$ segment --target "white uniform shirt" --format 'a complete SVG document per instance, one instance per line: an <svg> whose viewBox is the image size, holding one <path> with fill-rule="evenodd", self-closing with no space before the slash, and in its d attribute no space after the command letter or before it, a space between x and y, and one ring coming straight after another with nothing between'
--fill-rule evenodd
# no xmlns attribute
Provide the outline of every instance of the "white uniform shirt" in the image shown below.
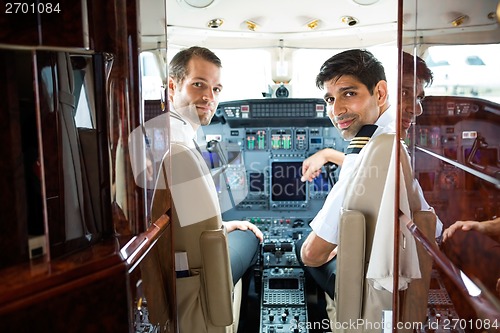
<svg viewBox="0 0 500 333"><path fill-rule="evenodd" d="M349 176L356 164L359 154L353 153L345 156L341 169L337 183L333 186L327 197L323 206L311 223L310 226L319 237L333 244L338 244L338 237L341 207L343 203L346 189L348 184ZM395 124L396 117L394 108L388 108L379 118L375 123L378 127L372 136L372 138L384 133L393 133L396 131ZM418 191L422 205L421 210L427 210L432 209L426 201L418 181L414 178L414 185ZM442 223L438 218L436 228L436 237L440 236L442 232Z"/></svg>
<svg viewBox="0 0 500 333"><path fill-rule="evenodd" d="M197 139L196 131L195 131L190 123L183 117L179 114L172 110L170 112L170 142L178 142L182 143L192 149L196 149L195 142Z"/></svg>
<svg viewBox="0 0 500 333"><path fill-rule="evenodd" d="M338 239L340 212L344 199L345 193L349 178L349 174L352 172L359 154L354 153L346 155L342 165L338 180L331 189L322 208L313 220L310 225L316 234L323 239L333 244L338 244ZM395 133L395 112L392 108L388 108L379 118L375 123L378 127L372 136L372 138L384 133Z"/></svg>

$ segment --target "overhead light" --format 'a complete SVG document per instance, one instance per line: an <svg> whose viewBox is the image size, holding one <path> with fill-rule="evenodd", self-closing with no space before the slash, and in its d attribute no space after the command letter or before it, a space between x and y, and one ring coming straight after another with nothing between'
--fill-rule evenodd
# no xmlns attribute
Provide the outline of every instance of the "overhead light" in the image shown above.
<svg viewBox="0 0 500 333"><path fill-rule="evenodd" d="M259 30L262 26L264 26L266 22L266 18L264 17L253 17L243 21L240 25L240 29L244 30L255 31Z"/></svg>
<svg viewBox="0 0 500 333"><path fill-rule="evenodd" d="M244 21L246 28L251 31L254 31L258 30L259 26L256 22L249 20L245 20L247 21Z"/></svg>
<svg viewBox="0 0 500 333"><path fill-rule="evenodd" d="M312 20L307 23L306 22L306 27L311 30L314 30L318 28L320 24L321 21L318 19L314 19Z"/></svg>
<svg viewBox="0 0 500 333"><path fill-rule="evenodd" d="M308 30L315 30L321 26L323 22L319 19L309 16L302 16L304 15L295 17L295 20L296 24L307 29Z"/></svg>
<svg viewBox="0 0 500 333"><path fill-rule="evenodd" d="M355 3L359 5L363 5L363 6L367 5L371 5L376 3L380 0L351 0Z"/></svg>
<svg viewBox="0 0 500 333"><path fill-rule="evenodd" d="M215 19L213 19L208 22L207 25L210 28L216 29L218 28L224 23L223 19L217 18Z"/></svg>
<svg viewBox="0 0 500 333"><path fill-rule="evenodd" d="M500 0L497 6L496 13L497 20L500 24Z"/></svg>
<svg viewBox="0 0 500 333"><path fill-rule="evenodd" d="M456 12L450 12L446 14L446 17L449 23L454 27L458 27L469 21L469 16L462 13Z"/></svg>
<svg viewBox="0 0 500 333"><path fill-rule="evenodd" d="M352 26L356 25L359 21L355 18L351 16L342 16L341 18L341 22L348 25L348 26Z"/></svg>
<svg viewBox="0 0 500 333"><path fill-rule="evenodd" d="M210 6L214 5L218 0L177 0L177 2L181 5L185 7L196 9L202 9L207 8Z"/></svg>
<svg viewBox="0 0 500 333"><path fill-rule="evenodd" d="M460 26L469 20L469 16L465 15L462 15L456 18L451 22L454 27L456 27Z"/></svg>

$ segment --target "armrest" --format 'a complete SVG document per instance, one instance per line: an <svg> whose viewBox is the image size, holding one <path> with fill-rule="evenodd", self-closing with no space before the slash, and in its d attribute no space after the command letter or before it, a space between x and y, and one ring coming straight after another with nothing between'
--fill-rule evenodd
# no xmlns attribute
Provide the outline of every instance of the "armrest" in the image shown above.
<svg viewBox="0 0 500 333"><path fill-rule="evenodd" d="M232 297L233 287L227 241L227 235L225 227L215 230L208 230L203 232L200 237L200 244L205 285L205 292L210 320L214 326L227 326L231 325L233 321L232 304Z"/></svg>
<svg viewBox="0 0 500 333"><path fill-rule="evenodd" d="M365 220L364 216L360 211L349 210L341 213L339 236L339 240L337 258L337 271L336 276L335 297L337 322L345 322L354 321L361 317L363 300L363 292L365 276Z"/></svg>

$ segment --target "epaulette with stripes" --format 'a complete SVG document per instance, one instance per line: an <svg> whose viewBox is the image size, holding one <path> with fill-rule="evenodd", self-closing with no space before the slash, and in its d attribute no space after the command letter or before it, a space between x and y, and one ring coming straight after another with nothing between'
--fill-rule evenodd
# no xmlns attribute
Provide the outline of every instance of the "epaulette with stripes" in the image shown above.
<svg viewBox="0 0 500 333"><path fill-rule="evenodd" d="M373 134L378 127L379 126L375 125L371 124L372 125L364 125L352 140L347 148L345 153L346 155L348 154L359 153L363 147L367 144Z"/></svg>

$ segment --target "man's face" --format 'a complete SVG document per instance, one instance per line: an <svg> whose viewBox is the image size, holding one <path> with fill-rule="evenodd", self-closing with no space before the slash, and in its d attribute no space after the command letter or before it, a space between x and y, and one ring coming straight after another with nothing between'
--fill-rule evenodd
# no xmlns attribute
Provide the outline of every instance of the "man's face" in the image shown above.
<svg viewBox="0 0 500 333"><path fill-rule="evenodd" d="M344 75L337 80L333 79L324 83L324 88L326 92L324 98L327 103L327 111L329 117L344 139L350 140L358 133L362 126L375 123L381 113L381 106L385 103L387 87L385 81L380 81L374 89L373 95L371 95L367 87L353 76L348 75Z"/></svg>
<svg viewBox="0 0 500 333"><path fill-rule="evenodd" d="M223 88L220 82L220 67L199 57L194 57L188 62L187 69L187 74L182 82L177 82L170 78L169 83L169 93L174 109L188 118L194 125L209 125L215 113L219 99L219 94Z"/></svg>
<svg viewBox="0 0 500 333"><path fill-rule="evenodd" d="M402 99L401 134L404 137L406 137L411 126L415 122L416 118L421 115L423 110L421 103L425 96L424 87L426 83L418 78L414 83L413 75L403 75L402 90Z"/></svg>

